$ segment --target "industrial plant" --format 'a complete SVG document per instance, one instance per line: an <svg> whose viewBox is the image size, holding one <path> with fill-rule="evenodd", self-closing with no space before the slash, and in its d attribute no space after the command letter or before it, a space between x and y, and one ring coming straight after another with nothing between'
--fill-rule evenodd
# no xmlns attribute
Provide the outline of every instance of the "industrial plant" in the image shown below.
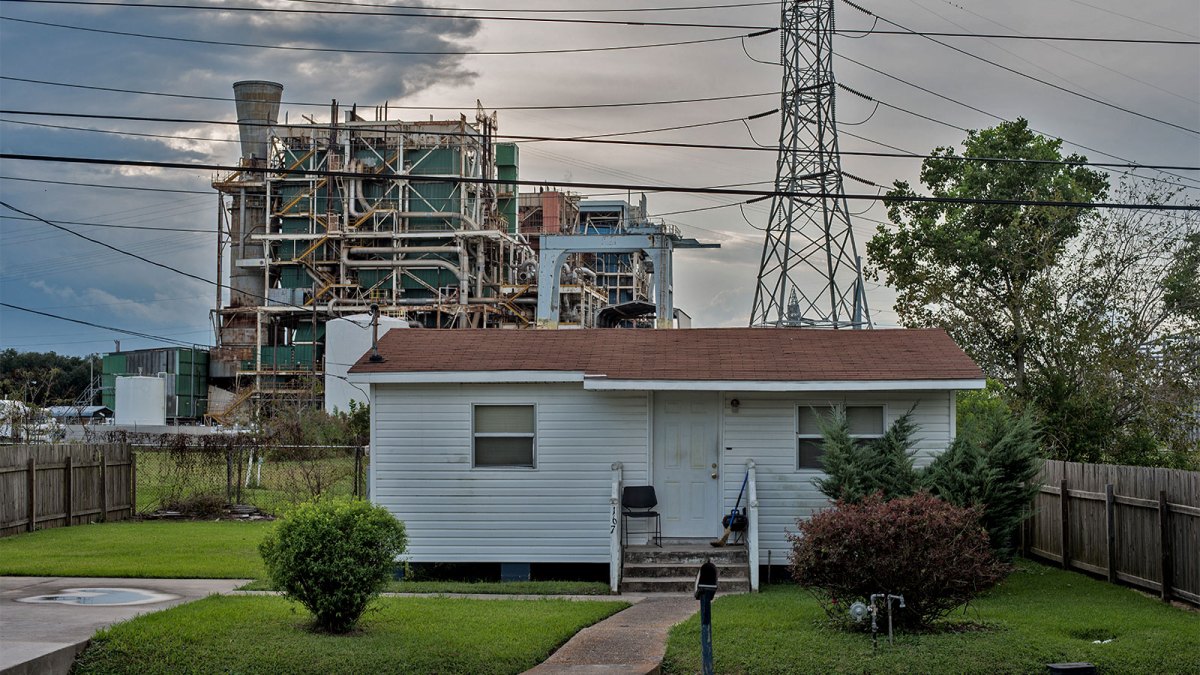
<svg viewBox="0 0 1200 675"><path fill-rule="evenodd" d="M690 323L687 315L673 307L673 250L717 246L682 237L676 227L648 217L646 200L591 200L545 185L521 192L519 145L497 141L498 117L478 106L471 119L394 120L388 107L330 106L327 122L305 115L300 121L280 120L282 84L246 80L233 85L241 143L237 170L216 176L212 183L219 199L216 254L218 286L212 320L216 342L211 351L164 349L110 354L104 361L103 402L122 416L118 382L128 377L161 378L164 420L230 423L247 417L257 405L275 396L308 397L313 404L345 410L355 392L340 382L350 364L364 352L369 326L424 328L561 329L598 327L669 328ZM345 318L341 331L327 331L329 322Z"/></svg>

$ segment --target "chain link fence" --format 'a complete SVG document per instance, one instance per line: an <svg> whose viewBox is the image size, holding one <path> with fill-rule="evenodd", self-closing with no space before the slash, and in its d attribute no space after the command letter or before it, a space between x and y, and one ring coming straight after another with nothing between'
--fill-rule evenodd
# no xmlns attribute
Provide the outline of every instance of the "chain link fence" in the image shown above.
<svg viewBox="0 0 1200 675"><path fill-rule="evenodd" d="M129 434L123 439L133 447L136 510L137 514L173 513L190 516L217 516L229 508L254 507L268 515L278 515L289 506L320 497L337 496L365 497L367 454L365 447L334 445L287 445L265 442L251 435L214 435L192 436L176 434L158 436Z"/></svg>

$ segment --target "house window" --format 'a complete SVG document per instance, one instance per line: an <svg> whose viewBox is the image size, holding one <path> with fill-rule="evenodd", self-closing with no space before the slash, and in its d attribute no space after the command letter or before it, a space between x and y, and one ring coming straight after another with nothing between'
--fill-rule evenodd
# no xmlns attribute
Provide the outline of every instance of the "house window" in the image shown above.
<svg viewBox="0 0 1200 675"><path fill-rule="evenodd" d="M473 464L477 467L513 467L534 468L536 414L534 405L475 405L473 411Z"/></svg>
<svg viewBox="0 0 1200 675"><path fill-rule="evenodd" d="M798 407L798 469L822 469L821 458L823 454L823 437L821 431L821 421L830 419L835 408L831 406L807 406L803 405ZM845 410L850 434L859 443L872 439L881 437L884 432L884 406L846 406Z"/></svg>

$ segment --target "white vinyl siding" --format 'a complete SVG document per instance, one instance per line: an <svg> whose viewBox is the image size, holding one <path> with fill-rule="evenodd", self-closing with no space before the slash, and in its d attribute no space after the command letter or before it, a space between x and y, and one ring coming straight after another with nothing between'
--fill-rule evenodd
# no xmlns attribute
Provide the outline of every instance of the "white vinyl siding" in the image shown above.
<svg viewBox="0 0 1200 675"><path fill-rule="evenodd" d="M407 557L414 562L608 562L609 556L611 464L621 461L625 485L650 485L651 392L641 391L587 391L578 383L373 384L372 498L406 522L410 543ZM921 467L946 448L953 435L952 391L853 392L824 394L729 391L723 393L720 426L722 512L727 514L737 499L748 458L757 462L761 564L786 565L789 549L785 533L795 530L796 521L830 505L811 483L823 473L814 469L797 469L798 407L883 406L887 425L914 406L916 464ZM481 405L531 405L536 407L536 470L473 466L474 408ZM728 402L740 399L736 410Z"/></svg>
<svg viewBox="0 0 1200 675"><path fill-rule="evenodd" d="M912 418L919 428L915 435L915 464L924 466L947 447L952 437L950 409L954 399L944 391L916 391L811 395L735 392L726 393L723 406L724 494L726 513L735 504L748 458L755 460L759 506L760 562L767 565L770 550L772 565L786 565L790 549L785 533L795 531L797 519L810 517L814 513L831 505L812 483L813 479L825 476L819 469L797 469L796 449L798 425L797 409L801 406L819 408L835 405L884 406L886 426L916 405ZM736 411L728 403L733 397L740 400Z"/></svg>
<svg viewBox="0 0 1200 675"><path fill-rule="evenodd" d="M501 467L534 468L536 445L536 405L475 405L473 412L473 462L476 467Z"/></svg>
<svg viewBox="0 0 1200 675"><path fill-rule="evenodd" d="M621 461L626 484L648 484L649 409L646 392L585 392L578 383L568 384L491 384L373 385L373 499L406 523L409 537L408 559L414 562L608 562L609 556L611 464ZM536 470L473 466L473 410L484 405L536 405Z"/></svg>

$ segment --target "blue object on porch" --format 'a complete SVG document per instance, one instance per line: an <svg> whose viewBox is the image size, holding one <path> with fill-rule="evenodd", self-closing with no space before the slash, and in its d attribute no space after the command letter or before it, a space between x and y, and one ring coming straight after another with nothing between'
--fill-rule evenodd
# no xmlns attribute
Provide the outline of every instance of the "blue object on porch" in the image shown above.
<svg viewBox="0 0 1200 675"><path fill-rule="evenodd" d="M531 568L530 563L501 563L501 581L505 582L516 581L529 581L531 577Z"/></svg>

